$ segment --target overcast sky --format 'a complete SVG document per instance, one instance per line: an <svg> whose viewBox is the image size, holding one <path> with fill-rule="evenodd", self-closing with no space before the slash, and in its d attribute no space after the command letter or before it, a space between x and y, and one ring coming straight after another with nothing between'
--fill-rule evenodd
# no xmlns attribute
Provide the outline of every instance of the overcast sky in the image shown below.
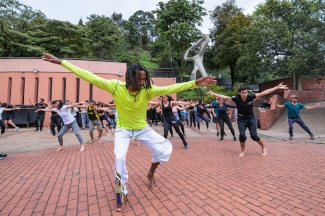
<svg viewBox="0 0 325 216"><path fill-rule="evenodd" d="M139 10L147 11L151 11L157 9L156 4L161 1L164 2L168 2L168 0L53 0L20 0L18 1L33 8L41 11L50 19L55 19L65 21L69 21L76 25L81 17L85 23L88 16L92 14L103 15L110 17L114 12L118 13L122 13L123 17L122 18L126 20L135 12ZM244 14L251 14L254 10L255 6L264 0L237 0L237 5L244 9ZM213 10L217 6L227 1L225 0L205 0L203 7L209 11ZM210 20L209 16L205 16L202 25L200 28L203 33L209 33L208 29L212 27L212 24Z"/></svg>

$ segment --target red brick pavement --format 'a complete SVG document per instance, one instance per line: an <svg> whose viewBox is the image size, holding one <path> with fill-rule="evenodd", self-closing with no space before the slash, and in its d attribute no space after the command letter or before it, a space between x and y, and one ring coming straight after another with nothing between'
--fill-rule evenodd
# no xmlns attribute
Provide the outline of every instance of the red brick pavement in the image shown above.
<svg viewBox="0 0 325 216"><path fill-rule="evenodd" d="M205 139L188 139L190 150L184 150L180 140L172 140L174 148L170 161L157 169L156 176L159 189L154 191L148 188L146 174L150 165L151 157L149 152L143 145L137 146L131 143L127 158L127 164L129 172L129 201L123 213L117 213L113 210L115 205L114 186L114 180L111 168L114 162L113 143L86 145L86 152L78 152L79 146L67 147L62 153L54 150L44 150L18 154L13 154L0 162L0 215L151 215L325 215L325 146L321 145L265 142L268 150L268 156L264 157L259 155L260 151L259 145L251 141L247 142L247 155L243 158L238 157L239 149L239 144L227 140L222 143L205 135Z"/></svg>

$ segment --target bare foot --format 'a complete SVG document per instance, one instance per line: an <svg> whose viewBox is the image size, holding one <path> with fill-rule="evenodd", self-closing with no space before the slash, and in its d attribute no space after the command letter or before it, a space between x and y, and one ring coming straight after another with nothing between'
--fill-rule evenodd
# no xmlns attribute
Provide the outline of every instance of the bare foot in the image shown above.
<svg viewBox="0 0 325 216"><path fill-rule="evenodd" d="M84 151L85 148L83 143L82 146L80 150L80 152Z"/></svg>
<svg viewBox="0 0 325 216"><path fill-rule="evenodd" d="M110 133L108 133L107 136L110 136Z"/></svg>
<svg viewBox="0 0 325 216"><path fill-rule="evenodd" d="M147 176L149 180L150 184L150 188L152 188L154 190L158 189L158 188L155 181L154 174L155 173L152 173L148 172Z"/></svg>
<svg viewBox="0 0 325 216"><path fill-rule="evenodd" d="M121 212L125 207L128 200L127 198L127 194L125 195L124 195L123 199L122 204L118 205L117 203L115 210L118 212Z"/></svg>
<svg viewBox="0 0 325 216"><path fill-rule="evenodd" d="M4 138L4 134L1 134L1 137Z"/></svg>
<svg viewBox="0 0 325 216"><path fill-rule="evenodd" d="M207 131L210 131L208 128Z"/></svg>
<svg viewBox="0 0 325 216"><path fill-rule="evenodd" d="M86 143L88 144L92 144L93 142L93 140L91 140Z"/></svg>
<svg viewBox="0 0 325 216"><path fill-rule="evenodd" d="M267 151L265 147L264 149L262 149L261 157L262 156L266 156L267 155Z"/></svg>
<svg viewBox="0 0 325 216"><path fill-rule="evenodd" d="M60 147L60 148L55 151L62 151L63 150L63 146Z"/></svg>
<svg viewBox="0 0 325 216"><path fill-rule="evenodd" d="M246 152L241 152L239 155L240 157L244 157L245 153Z"/></svg>
<svg viewBox="0 0 325 216"><path fill-rule="evenodd" d="M97 141L100 145L101 141L98 139L99 140Z"/></svg>

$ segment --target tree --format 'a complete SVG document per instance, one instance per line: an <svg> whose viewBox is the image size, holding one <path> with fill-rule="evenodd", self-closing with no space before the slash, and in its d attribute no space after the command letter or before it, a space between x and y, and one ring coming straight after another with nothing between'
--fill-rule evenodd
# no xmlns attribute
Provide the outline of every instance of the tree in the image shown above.
<svg viewBox="0 0 325 216"><path fill-rule="evenodd" d="M206 9L202 7L203 0L171 0L166 3L160 1L157 5L158 8L152 12L157 15L155 25L156 29L160 34L160 40L165 42L169 47L170 54L172 61L173 65L178 71L182 78L186 68L186 64L183 59L184 54L188 47L199 38L201 38L203 35L197 26L201 26L202 21L202 17L206 15ZM190 70L188 67L188 73Z"/></svg>
<svg viewBox="0 0 325 216"><path fill-rule="evenodd" d="M153 41L153 40L157 35L154 24L155 19L153 13L149 12L145 12L141 10L138 11L137 11L129 18L129 22L132 22L133 26L134 24L134 29L138 32L135 34L139 35L141 44L143 45L147 45L148 43Z"/></svg>
<svg viewBox="0 0 325 216"><path fill-rule="evenodd" d="M34 19L46 19L45 15L41 12L37 10L35 11L30 7L22 4L15 0L2 0L0 3L0 56L6 57L10 57L14 56L18 57L27 56L33 56L41 54L44 50L42 47L36 46L30 43L31 38L28 34L28 31L32 28L31 24Z"/></svg>
<svg viewBox="0 0 325 216"><path fill-rule="evenodd" d="M256 10L253 15L253 24L250 29L252 33L246 46L246 55L239 61L242 70L246 70L248 65L256 68L256 72L267 71L275 76L292 76L293 84L294 89L296 86L296 78L301 79L302 77L315 76L324 74L324 58L325 40L324 36L325 22L324 18L325 10L325 1L299 0L285 0L281 1L275 0L268 0L263 4L258 5Z"/></svg>
<svg viewBox="0 0 325 216"><path fill-rule="evenodd" d="M239 14L231 18L231 19L222 32L219 33L216 37L216 57L215 61L223 68L228 67L230 68L232 85L235 83L235 72L237 69L237 62L239 58L243 55L244 45L247 41L244 35L246 28L250 26L252 20L250 16L246 16L240 12Z"/></svg>
<svg viewBox="0 0 325 216"><path fill-rule="evenodd" d="M100 16L93 14L88 17L88 21L85 26L86 26L86 45L90 53L90 57L94 58L103 59L108 59L113 60L117 52L118 48L122 45L123 41L123 36L118 27L110 18L104 16Z"/></svg>
<svg viewBox="0 0 325 216"><path fill-rule="evenodd" d="M222 68L229 67L231 72L232 86L235 81L235 73L236 63L239 56L238 49L239 49L238 45L241 44L241 40L238 36L243 27L239 24L247 24L248 21L242 13L243 9L238 7L235 0L227 0L226 2L220 5L216 6L214 10L210 12L210 18L213 24L213 28L210 31L211 38L212 42L212 46L208 51L206 61L209 61L209 68ZM232 52L227 52L227 46L232 46ZM232 26L227 28L228 24L232 22ZM233 17L237 17L237 21L233 21ZM231 36L231 39L227 39L227 36ZM235 56L231 56L235 50ZM226 28L228 32L224 32ZM237 26L240 29L236 29ZM242 19L242 21L239 20Z"/></svg>

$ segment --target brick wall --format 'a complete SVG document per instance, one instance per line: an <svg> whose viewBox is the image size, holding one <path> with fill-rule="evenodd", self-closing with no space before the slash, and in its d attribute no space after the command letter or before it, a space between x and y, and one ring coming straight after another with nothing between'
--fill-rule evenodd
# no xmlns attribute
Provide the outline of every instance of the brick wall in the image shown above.
<svg viewBox="0 0 325 216"><path fill-rule="evenodd" d="M271 108L270 109L260 110L260 114L261 128L263 130L268 130L281 115L285 109L286 108L280 108L276 106L275 102L277 102L279 104L284 104L288 100L278 95L273 95L273 101L275 101L271 104Z"/></svg>
<svg viewBox="0 0 325 216"><path fill-rule="evenodd" d="M313 91L325 91L325 76L324 79L319 81L313 80L314 79L304 78L302 80L302 90L308 91L312 90ZM281 83L282 81L283 83L283 84L288 86L289 89L293 89L292 86L292 79L290 78L287 78L283 79L275 80L259 84L260 90L261 92L267 89L272 88ZM296 87L297 89L297 86Z"/></svg>
<svg viewBox="0 0 325 216"><path fill-rule="evenodd" d="M298 102L303 103L309 103L323 101L325 100L325 92L321 91L305 91L291 90L287 90L283 92L284 97L277 95L273 95L273 99L274 103L271 104L271 109L261 110L260 111L261 129L264 130L268 130L281 115L285 109L286 108L280 108L275 105L275 101L279 104L284 104L284 103L289 101L289 98L291 94L295 94L299 97Z"/></svg>
<svg viewBox="0 0 325 216"><path fill-rule="evenodd" d="M298 96L298 102L303 103L308 103L324 101L325 99L325 92L323 91L304 91L292 90L288 90L284 92L284 98L286 98L288 102L289 101L290 95L294 94Z"/></svg>

